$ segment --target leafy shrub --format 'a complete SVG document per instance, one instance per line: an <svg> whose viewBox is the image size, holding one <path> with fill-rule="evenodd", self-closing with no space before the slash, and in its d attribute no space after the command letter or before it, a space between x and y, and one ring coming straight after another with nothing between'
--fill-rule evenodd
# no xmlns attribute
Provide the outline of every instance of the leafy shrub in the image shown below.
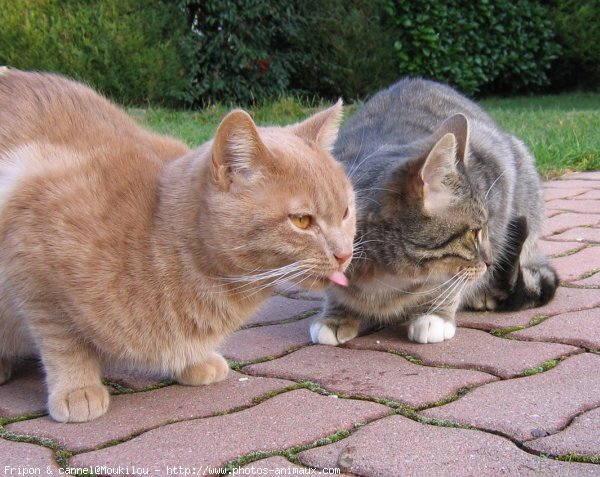
<svg viewBox="0 0 600 477"><path fill-rule="evenodd" d="M290 72L288 38L294 36L298 22L287 2L273 2L269 0L180 0L179 6L187 11L190 24L197 39L193 70L194 82L185 99L190 103L199 102L205 104L219 101L229 103L251 103L282 94L288 89Z"/></svg>
<svg viewBox="0 0 600 477"><path fill-rule="evenodd" d="M215 101L254 103L286 93L333 98L343 96L348 99L366 95L395 79L395 68L390 66L395 60L392 37L383 29L381 22L381 3L368 0L291 0L284 2L265 0L181 0L180 5L188 11L193 29L199 38L195 72L196 82L188 98L190 102L210 103Z"/></svg>
<svg viewBox="0 0 600 477"><path fill-rule="evenodd" d="M364 97L392 83L397 79L398 60L393 48L394 36L388 26L384 25L383 18L384 13L382 1L365 0L296 0L295 5L295 13L301 20L302 27L293 41L292 49L297 53L292 60L291 88L299 92L308 95L315 94L332 99L342 96L347 100Z"/></svg>
<svg viewBox="0 0 600 477"><path fill-rule="evenodd" d="M126 103L178 104L192 83L187 71L191 50L186 15L174 5L156 0L91 0L84 2L71 0L0 0L0 63L21 69L55 71L86 82L108 95Z"/></svg>
<svg viewBox="0 0 600 477"><path fill-rule="evenodd" d="M600 90L600 0L561 0L552 2L551 13L554 30L562 50L551 71L553 86L560 89L572 89L576 88L595 89Z"/></svg>
<svg viewBox="0 0 600 477"><path fill-rule="evenodd" d="M556 49L546 11L539 2L528 0L469 1L465 0L388 0L385 6L389 20L395 27L397 34L395 49L400 60L399 75L424 76L452 84L464 92L472 94L479 92L516 92L541 86L549 82L546 73Z"/></svg>

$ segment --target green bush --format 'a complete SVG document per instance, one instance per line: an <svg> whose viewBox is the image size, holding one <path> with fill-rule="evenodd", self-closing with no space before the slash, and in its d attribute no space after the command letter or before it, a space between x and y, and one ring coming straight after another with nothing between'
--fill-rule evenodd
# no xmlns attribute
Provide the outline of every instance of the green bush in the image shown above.
<svg viewBox="0 0 600 477"><path fill-rule="evenodd" d="M0 63L22 69L58 72L83 81L121 102L138 104L147 102L169 105L180 104L191 85L188 69L191 51L186 15L176 5L156 0L90 0L85 2L70 0L0 0Z"/></svg>
<svg viewBox="0 0 600 477"><path fill-rule="evenodd" d="M331 98L342 96L348 99L363 96L395 80L393 39L381 24L382 3L368 0L290 0L282 3L266 0L181 0L180 5L187 10L194 30L199 40L194 73L196 81L187 99L191 102L209 103L218 101L234 103L255 103L287 93L297 94L308 97L317 96Z"/></svg>
<svg viewBox="0 0 600 477"><path fill-rule="evenodd" d="M383 22L384 4L381 0L330 0L326 2L319 0L296 0L295 5L295 14L301 19L302 25L291 47L296 53L292 60L291 89L306 95L317 95L333 99L341 96L348 100L362 98L397 80L398 61L393 48L394 36L390 30Z"/></svg>
<svg viewBox="0 0 600 477"><path fill-rule="evenodd" d="M288 38L295 35L297 20L287 2L273 2L269 0L179 0L179 6L187 11L190 24L197 40L193 69L194 83L185 98L188 103L210 104L218 101L228 103L252 103L285 93L289 84L290 67L289 62Z"/></svg>
<svg viewBox="0 0 600 477"><path fill-rule="evenodd" d="M600 90L600 0L560 0L552 3L551 12L554 30L562 50L551 71L552 82L555 89L591 89Z"/></svg>
<svg viewBox="0 0 600 477"><path fill-rule="evenodd" d="M466 93L473 94L479 92L516 92L534 89L548 83L547 73L551 59L558 49L552 39L551 23L547 18L547 12L539 2L530 0L469 1L465 0L389 0L386 5L388 19L396 29L397 37L395 49L400 60L399 74L404 75L428 77L451 84Z"/></svg>

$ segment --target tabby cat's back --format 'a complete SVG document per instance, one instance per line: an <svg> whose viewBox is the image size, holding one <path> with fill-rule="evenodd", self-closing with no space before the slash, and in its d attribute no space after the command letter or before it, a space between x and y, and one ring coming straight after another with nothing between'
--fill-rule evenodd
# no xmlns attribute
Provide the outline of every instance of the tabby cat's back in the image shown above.
<svg viewBox="0 0 600 477"><path fill-rule="evenodd" d="M106 362L166 372L183 384L205 384L223 379L229 367L214 349L260 305L275 284L288 279L311 288L322 288L332 281L342 282L351 256L355 227L354 194L343 170L328 152L337 135L341 103L287 128L258 128L247 113L235 110L224 118L213 139L193 152L176 140L145 131L118 108L83 85L55 75L8 70L0 78L0 382L10 378L11 363L20 356L40 354L46 374L50 415L58 421L86 421L105 413L109 396L101 381L101 369Z"/></svg>

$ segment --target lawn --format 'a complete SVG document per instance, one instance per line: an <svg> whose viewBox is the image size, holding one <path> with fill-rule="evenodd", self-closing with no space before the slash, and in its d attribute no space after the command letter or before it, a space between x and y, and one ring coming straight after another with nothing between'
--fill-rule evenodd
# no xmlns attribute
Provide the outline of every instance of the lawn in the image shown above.
<svg viewBox="0 0 600 477"><path fill-rule="evenodd" d="M584 93L574 93L550 96L523 97L506 99L492 98L480 102L502 127L522 138L535 155L540 173L546 178L556 176L569 171L600 170L600 94ZM130 109L130 113L153 130L180 138L194 148L211 137L228 108L218 105L195 111L179 111L160 109ZM263 106L250 108L249 111L259 125L287 124L301 120L325 105L307 104L291 98L283 98ZM361 105L351 104L346 109L347 117Z"/></svg>

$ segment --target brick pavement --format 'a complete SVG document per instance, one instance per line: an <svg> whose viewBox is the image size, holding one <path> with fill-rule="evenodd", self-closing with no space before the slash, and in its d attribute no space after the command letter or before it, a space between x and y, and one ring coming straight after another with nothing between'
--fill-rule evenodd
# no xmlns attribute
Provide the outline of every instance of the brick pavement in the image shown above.
<svg viewBox="0 0 600 477"><path fill-rule="evenodd" d="M38 469L56 475L68 468L95 466L95 474L175 475L189 470L206 476L225 466L248 475L279 475L314 471L326 476L328 469L337 469L345 476L583 476L600 474L600 172L574 174L545 183L547 207L542 250L551 257L563 280L554 301L546 307L513 313L461 313L455 339L431 346L408 342L403 328L389 328L362 336L339 348L310 345L307 331L312 317L321 307L322 296L296 289L280 290L244 328L231 336L222 349L234 369L226 381L203 388L180 387L158 376L141 376L114 369L105 376L114 393L109 413L96 421L80 424L60 424L50 421L44 411L45 391L37 362L23 361L11 381L0 388L0 476Z"/></svg>

